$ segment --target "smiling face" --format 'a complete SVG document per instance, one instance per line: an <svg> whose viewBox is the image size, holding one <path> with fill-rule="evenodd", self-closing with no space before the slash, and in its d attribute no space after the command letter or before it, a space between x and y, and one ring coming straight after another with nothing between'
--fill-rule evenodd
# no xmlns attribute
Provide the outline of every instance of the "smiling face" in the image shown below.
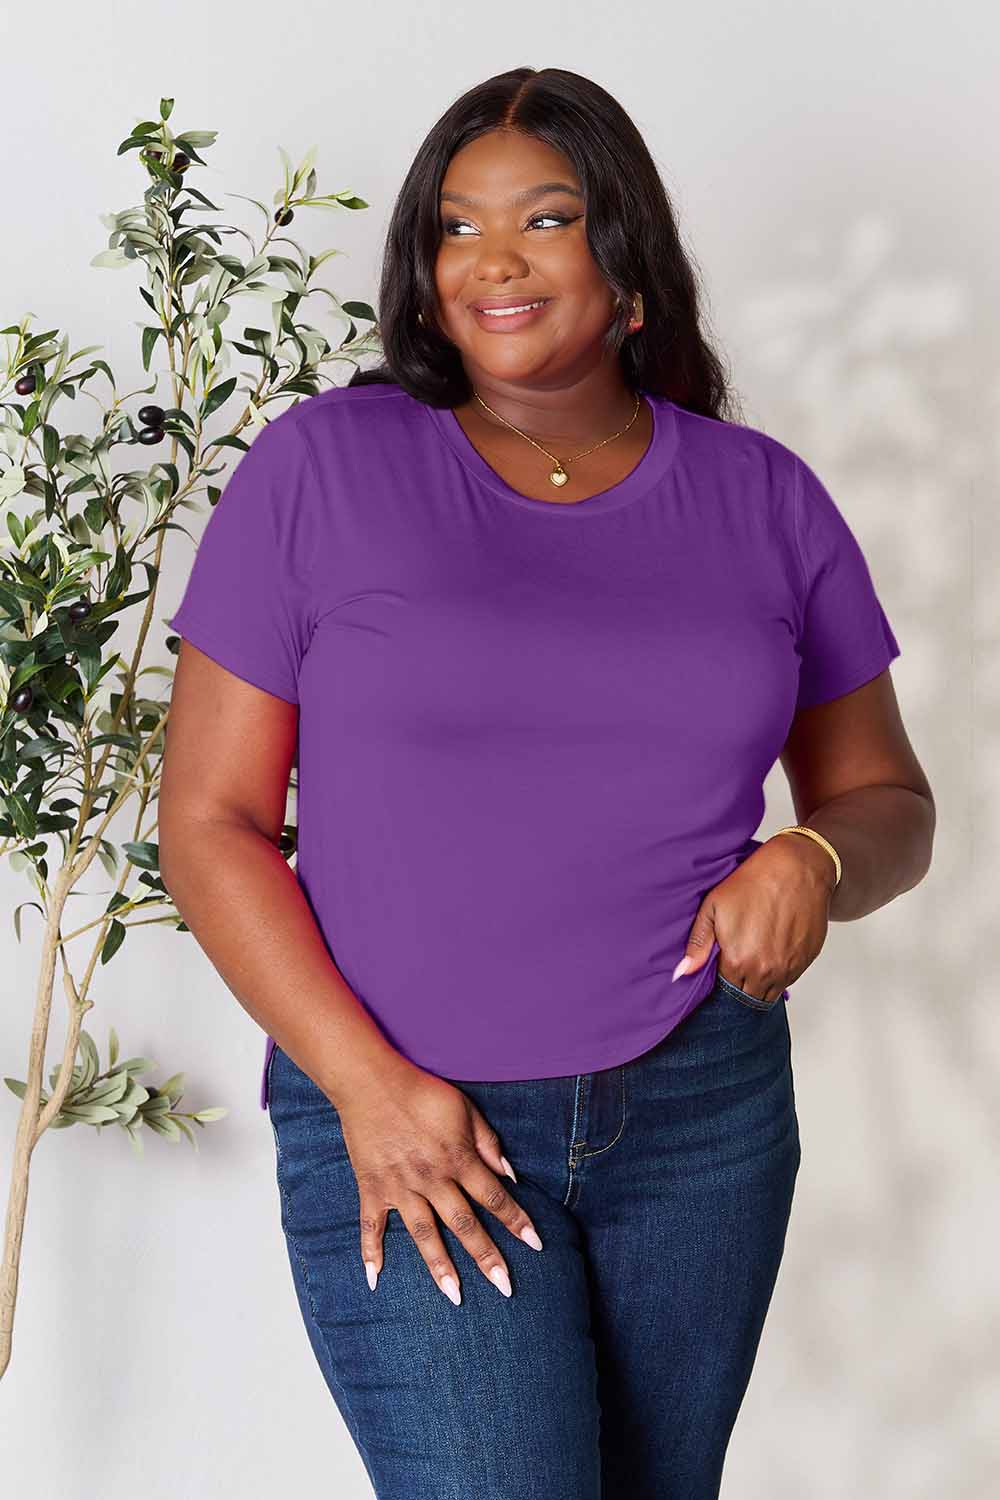
<svg viewBox="0 0 1000 1500"><path fill-rule="evenodd" d="M557 384L576 378L604 361L618 362L601 344L616 310L615 296L592 257L586 236L583 188L568 157L535 138L516 131L492 131L471 142L451 158L443 180L440 201L440 238L435 270L437 318L444 333L458 348L472 383ZM542 299L543 307L525 314L492 316L477 311L473 304L500 300L520 306Z"/></svg>

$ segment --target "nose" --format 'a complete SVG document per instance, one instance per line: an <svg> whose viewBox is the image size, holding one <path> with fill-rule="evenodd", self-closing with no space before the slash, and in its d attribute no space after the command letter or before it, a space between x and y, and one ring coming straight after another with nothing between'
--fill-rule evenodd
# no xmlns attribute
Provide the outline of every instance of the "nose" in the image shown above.
<svg viewBox="0 0 1000 1500"><path fill-rule="evenodd" d="M506 244L495 235L491 240L483 240L475 260L474 271L476 279L485 286L500 286L504 281L524 279L530 273L530 266L524 255L512 245Z"/></svg>

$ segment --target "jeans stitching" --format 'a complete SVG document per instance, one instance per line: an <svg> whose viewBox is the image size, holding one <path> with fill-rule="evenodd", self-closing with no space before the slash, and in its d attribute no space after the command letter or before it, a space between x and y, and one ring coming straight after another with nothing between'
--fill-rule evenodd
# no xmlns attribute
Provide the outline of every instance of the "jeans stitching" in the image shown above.
<svg viewBox="0 0 1000 1500"><path fill-rule="evenodd" d="M750 995L739 987L734 985L717 971L716 978L735 998L749 1008L767 1012L775 1007L778 1003L779 998L773 1001L765 1001Z"/></svg>
<svg viewBox="0 0 1000 1500"><path fill-rule="evenodd" d="M577 1125L588 1097L588 1074L578 1074L574 1102L574 1111L571 1132L570 1166L573 1166L573 1157L586 1142L582 1137L579 1141L575 1138Z"/></svg>
<svg viewBox="0 0 1000 1500"><path fill-rule="evenodd" d="M290 1198L282 1175L282 1154L277 1129L269 1112L275 1143L277 1162L276 1173L282 1207L281 1221L284 1234L299 1266L305 1288L311 1316L322 1341L331 1378L339 1390L348 1414L353 1436L371 1477L373 1472L366 1446L361 1437L359 1426L345 1388L336 1374L332 1354L326 1332L319 1318L309 1279L308 1270L297 1239L290 1226ZM272 1064L276 1051L271 1058Z"/></svg>
<svg viewBox="0 0 1000 1500"><path fill-rule="evenodd" d="M608 1150L620 1139L624 1131L626 1118L625 1085L625 1075L624 1064L618 1068L621 1090L621 1121L619 1129L614 1138L603 1146L590 1151L581 1152L581 1157L590 1157Z"/></svg>
<svg viewBox="0 0 1000 1500"><path fill-rule="evenodd" d="M568 1206L576 1183L575 1171L578 1161L577 1150L584 1142L576 1140L576 1129L581 1114L582 1102L586 1095L586 1075L579 1074L576 1078L570 1136L571 1140L568 1162L568 1174L566 1191L563 1201L563 1207Z"/></svg>

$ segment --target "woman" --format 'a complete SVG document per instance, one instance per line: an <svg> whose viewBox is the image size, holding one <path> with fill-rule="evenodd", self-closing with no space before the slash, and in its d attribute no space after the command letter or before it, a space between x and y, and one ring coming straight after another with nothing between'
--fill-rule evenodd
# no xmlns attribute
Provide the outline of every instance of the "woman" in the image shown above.
<svg viewBox="0 0 1000 1500"><path fill-rule="evenodd" d="M930 864L934 801L900 719L888 668L900 651L857 542L818 476L785 445L734 420L720 365L701 332L696 283L654 163L633 124L602 88L568 71L516 68L458 99L422 143L393 211L379 295L385 367L281 413L241 459L206 528L174 626L182 634L160 807L162 871L182 915L239 1001L268 1033L263 1098L274 1128L283 1231L311 1348L382 1500L714 1498L778 1271L800 1155L786 1010L790 986L818 957L830 920L855 920L918 884ZM759 842L763 778L780 755L800 823ZM299 754L297 871L277 849L295 748Z"/></svg>

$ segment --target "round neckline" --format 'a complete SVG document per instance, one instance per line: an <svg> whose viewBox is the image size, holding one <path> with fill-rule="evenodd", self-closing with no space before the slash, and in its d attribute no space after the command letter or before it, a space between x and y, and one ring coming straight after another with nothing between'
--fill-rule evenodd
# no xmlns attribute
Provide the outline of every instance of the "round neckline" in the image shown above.
<svg viewBox="0 0 1000 1500"><path fill-rule="evenodd" d="M423 405L440 433L465 467L487 487L502 498L523 509L565 520L571 517L580 518L616 510L645 494L669 469L677 449L678 427L674 405L668 398L654 395L638 388L652 413L652 433L645 452L631 471L620 481L606 489L574 502L548 501L525 495L508 484L485 459L465 432L453 408Z"/></svg>

